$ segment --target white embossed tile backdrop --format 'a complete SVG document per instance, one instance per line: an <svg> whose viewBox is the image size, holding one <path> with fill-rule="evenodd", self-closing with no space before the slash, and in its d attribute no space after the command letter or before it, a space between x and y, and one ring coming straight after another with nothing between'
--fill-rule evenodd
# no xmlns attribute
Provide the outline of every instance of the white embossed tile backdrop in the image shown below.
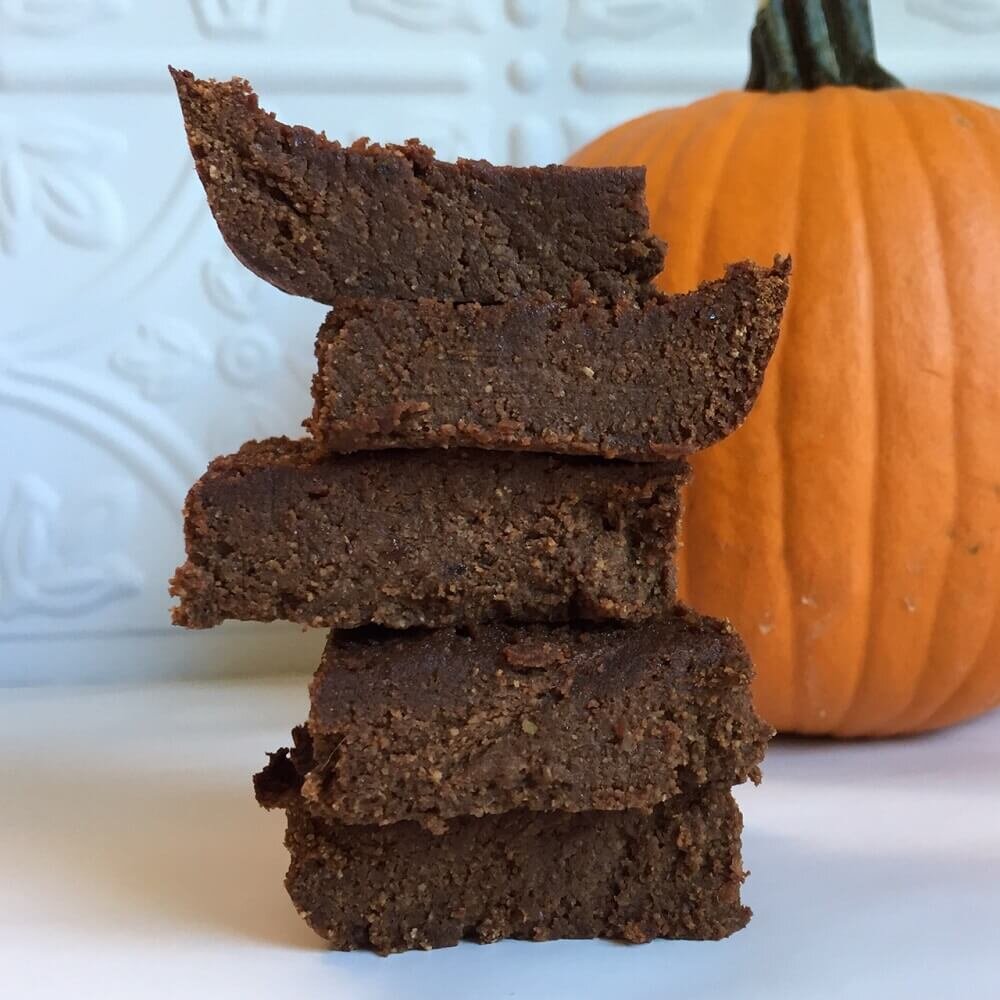
<svg viewBox="0 0 1000 1000"><path fill-rule="evenodd" d="M312 337L325 309L281 294L242 270L218 238L190 162L166 68L168 62L209 76L247 75L281 118L325 128L331 137L397 140L418 134L449 158L462 154L513 163L557 161L608 125L661 105L681 103L743 82L752 0L0 0L0 683L275 671L313 666L320 637L277 626L234 626L190 636L169 627L166 582L182 555L179 511L187 488L212 456L254 436L295 432L307 409ZM993 101L1000 96L1000 3L989 0L873 0L883 59L905 82Z"/></svg>

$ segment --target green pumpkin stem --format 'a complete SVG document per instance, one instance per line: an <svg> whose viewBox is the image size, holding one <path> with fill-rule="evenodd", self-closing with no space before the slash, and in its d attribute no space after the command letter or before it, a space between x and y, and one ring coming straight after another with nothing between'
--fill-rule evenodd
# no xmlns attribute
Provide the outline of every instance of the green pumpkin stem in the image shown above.
<svg viewBox="0 0 1000 1000"><path fill-rule="evenodd" d="M879 64L876 57L869 0L763 0L750 36L751 66L745 89L775 93L814 89L824 86L853 86L874 90L898 88L903 85Z"/></svg>

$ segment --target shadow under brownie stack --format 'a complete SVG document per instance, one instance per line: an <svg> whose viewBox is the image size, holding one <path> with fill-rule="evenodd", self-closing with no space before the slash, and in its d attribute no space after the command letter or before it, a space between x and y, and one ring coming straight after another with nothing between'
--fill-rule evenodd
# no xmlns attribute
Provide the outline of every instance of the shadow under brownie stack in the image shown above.
<svg viewBox="0 0 1000 1000"><path fill-rule="evenodd" d="M743 422L759 391L787 295L788 263L733 265L722 278L685 295L665 296L648 284L663 266L663 247L649 232L641 169L503 168L480 162L441 163L422 145L345 147L265 114L246 82L213 83L174 71L192 153L215 219L232 251L254 272L283 289L333 306L318 335L309 438L249 442L237 454L214 460L184 507L187 560L173 579L176 623L200 629L229 619L293 621L332 629L311 689L310 717L254 780L260 804L287 812L288 890L301 915L334 946L386 952L508 937L721 938L743 926L741 820L730 789L757 772L770 731L755 715L750 700L751 663L732 627L677 605L674 562L680 491L689 473L683 456L720 440Z"/></svg>

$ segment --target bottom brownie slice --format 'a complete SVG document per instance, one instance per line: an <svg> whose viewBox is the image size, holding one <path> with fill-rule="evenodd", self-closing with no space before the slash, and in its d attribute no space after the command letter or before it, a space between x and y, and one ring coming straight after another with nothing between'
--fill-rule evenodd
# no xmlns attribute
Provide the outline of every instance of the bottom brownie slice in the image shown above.
<svg viewBox="0 0 1000 1000"><path fill-rule="evenodd" d="M295 906L311 927L338 949L372 948L380 953L455 945L464 938L490 942L505 938L546 939L606 937L641 943L653 938L720 939L745 926L751 913L739 900L744 875L740 857L741 816L727 786L709 785L690 798L672 800L649 811L534 812L525 810L451 820L444 834L434 834L412 820L383 826L348 825L315 816L298 793L295 767L288 758L278 756L257 782L259 800L266 806L283 806L289 815L286 842L292 859L285 883Z"/></svg>

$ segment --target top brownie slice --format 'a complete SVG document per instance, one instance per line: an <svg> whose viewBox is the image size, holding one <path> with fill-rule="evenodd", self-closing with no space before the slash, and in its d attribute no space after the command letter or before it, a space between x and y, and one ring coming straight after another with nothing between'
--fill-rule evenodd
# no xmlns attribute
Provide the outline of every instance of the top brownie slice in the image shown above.
<svg viewBox="0 0 1000 1000"><path fill-rule="evenodd" d="M497 167L483 161L440 162L433 151L413 140L402 146L357 143L347 147L307 128L286 126L259 108L257 97L245 80L201 81L188 72L171 69L179 97L190 147L215 220L232 251L249 269L286 292L328 303L343 295L495 302L538 291L564 296L573 285L610 298L633 294L663 268L663 244L650 233L644 196L645 168Z"/></svg>

